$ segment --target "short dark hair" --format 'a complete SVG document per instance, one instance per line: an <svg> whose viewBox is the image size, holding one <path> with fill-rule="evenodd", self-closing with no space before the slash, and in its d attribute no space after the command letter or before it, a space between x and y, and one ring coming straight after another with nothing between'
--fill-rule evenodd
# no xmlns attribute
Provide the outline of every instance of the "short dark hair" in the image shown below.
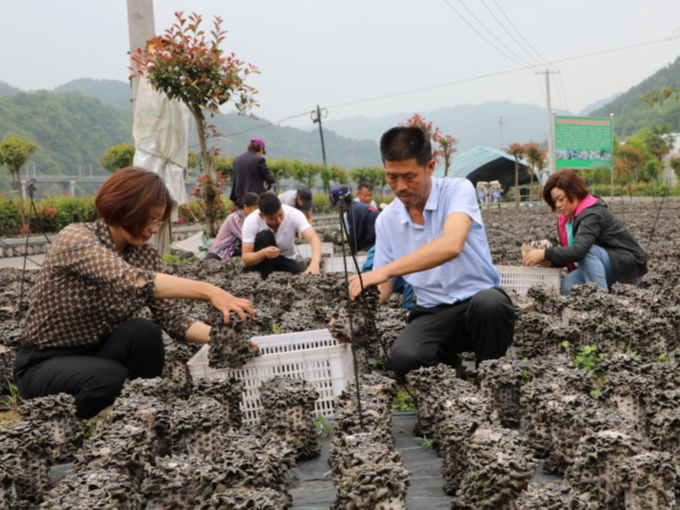
<svg viewBox="0 0 680 510"><path fill-rule="evenodd" d="M408 127L401 126L392 128L383 134L380 141L380 149L383 162L388 161L404 161L415 158L419 166L426 166L432 158L432 148L429 135L424 131L417 127Z"/></svg>
<svg viewBox="0 0 680 510"><path fill-rule="evenodd" d="M164 182L158 174L142 169L134 167L127 167L114 172L102 185L95 198L95 207L100 217L109 225L120 226L135 237L139 237L151 220L151 209L164 206L163 221L167 222L170 216L172 208L172 201L171 196Z"/></svg>
<svg viewBox="0 0 680 510"><path fill-rule="evenodd" d="M363 182L358 185L358 190L365 189L369 189L367 190L373 191L373 185L367 182Z"/></svg>
<svg viewBox="0 0 680 510"><path fill-rule="evenodd" d="M258 194L253 192L246 192L241 198L239 202L239 208L243 208L247 206L250 207L258 205L259 199L260 198Z"/></svg>
<svg viewBox="0 0 680 510"><path fill-rule="evenodd" d="M273 193L267 192L260 196L258 202L260 213L266 216L271 216L277 213L281 207L281 203L277 195Z"/></svg>
<svg viewBox="0 0 680 510"><path fill-rule="evenodd" d="M589 192L586 184L582 177L572 170L566 169L553 174L549 177L543 189L543 199L548 204L552 211L556 211L556 207L551 195L551 191L555 188L561 189L569 200L579 199L579 201L585 199Z"/></svg>

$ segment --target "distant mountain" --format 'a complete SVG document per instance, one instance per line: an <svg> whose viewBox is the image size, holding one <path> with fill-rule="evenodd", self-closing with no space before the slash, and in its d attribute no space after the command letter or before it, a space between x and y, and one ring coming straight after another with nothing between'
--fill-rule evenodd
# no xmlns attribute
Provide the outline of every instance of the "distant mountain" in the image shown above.
<svg viewBox="0 0 680 510"><path fill-rule="evenodd" d="M671 131L680 131L680 105L670 98L661 106L650 107L643 102L642 95L653 90L658 90L666 86L673 86L680 87L680 57L672 63L658 71L609 103L591 113L592 116L606 116L614 112L614 124L616 133L623 137L627 136L644 127L649 127L657 125L667 125Z"/></svg>
<svg viewBox="0 0 680 510"><path fill-rule="evenodd" d="M89 169L90 164L97 170L99 159L104 151L112 145L131 141L131 112L106 105L96 99L73 92L54 93L41 91L32 94L22 93L0 96L0 140L14 133L25 139L36 141L41 147L31 158L30 162L35 164L39 174L73 175L78 173L78 168Z"/></svg>
<svg viewBox="0 0 680 510"><path fill-rule="evenodd" d="M131 93L130 83L114 80L80 78L59 86L53 89L54 92L79 92L85 95L97 98L103 103L125 109L130 109L131 105L130 99Z"/></svg>
<svg viewBox="0 0 680 510"><path fill-rule="evenodd" d="M59 88L60 92L15 93L0 96L0 139L15 133L25 139L35 140L42 147L31 159L40 174L76 174L79 168L88 169L90 165L102 172L97 161L109 146L132 141L132 115L130 109L111 106L98 99L104 97L111 101L122 83L103 80L77 80ZM230 114L216 116L209 120L223 136L223 140L211 141L226 156L239 154L245 151L250 139L257 136L266 139L268 157L322 162L321 148L318 133L288 127L272 126L266 121ZM325 137L328 164L337 164L350 168L358 166L380 164L379 152L375 142L350 140L326 130ZM194 127L189 130L191 150L197 150L198 144ZM78 92L65 92L68 87L88 89L94 97Z"/></svg>
<svg viewBox="0 0 680 510"><path fill-rule="evenodd" d="M459 152L479 146L487 146L499 149L500 137L499 117L504 119L502 140L503 148L514 142L525 142L531 140L541 142L547 138L547 114L545 108L535 105L525 104L521 105L508 102L489 102L476 105L462 105L451 107L443 107L432 111L420 112L427 120L431 121L445 133L459 138ZM405 112L377 118L357 117L325 121L324 126L348 138L367 138L378 142L380 137L386 130L407 120L415 112Z"/></svg>
<svg viewBox="0 0 680 510"><path fill-rule="evenodd" d="M10 94L14 94L20 92L20 89L18 89L4 82L0 81L0 96Z"/></svg>
<svg viewBox="0 0 680 510"><path fill-rule="evenodd" d="M291 127L273 126L263 119L259 120L231 113L217 116L209 120L221 134L224 139L210 142L220 149L222 156L234 156L244 152L251 138L258 137L265 139L268 158L290 158L313 162L323 162L320 138L317 130L307 131ZM331 130L324 129L324 139L328 164L336 164L349 168L367 165L381 165L377 144L371 140L354 140L339 135ZM190 130L190 144L193 150L197 150L198 143L193 126Z"/></svg>
<svg viewBox="0 0 680 510"><path fill-rule="evenodd" d="M602 99L592 103L583 108L578 114L578 116L590 116L593 111L600 109L622 95L622 93L617 93L605 99Z"/></svg>

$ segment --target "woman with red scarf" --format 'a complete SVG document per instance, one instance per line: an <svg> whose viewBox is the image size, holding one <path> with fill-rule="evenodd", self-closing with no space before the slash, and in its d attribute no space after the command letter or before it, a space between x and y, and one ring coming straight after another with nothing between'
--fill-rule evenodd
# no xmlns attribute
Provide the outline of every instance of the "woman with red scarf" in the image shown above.
<svg viewBox="0 0 680 510"><path fill-rule="evenodd" d="M647 257L628 229L623 224L608 208L605 202L600 198L590 194L584 181L580 176L571 170L563 170L550 176L543 190L543 198L553 211L559 211L558 228L561 247L533 250L526 253L523 262L525 266L542 265L556 267L568 267L569 272L563 279L561 285L561 294L567 294L573 285L594 282L603 290L608 291L610 286L616 282L637 284L642 276L647 273Z"/></svg>

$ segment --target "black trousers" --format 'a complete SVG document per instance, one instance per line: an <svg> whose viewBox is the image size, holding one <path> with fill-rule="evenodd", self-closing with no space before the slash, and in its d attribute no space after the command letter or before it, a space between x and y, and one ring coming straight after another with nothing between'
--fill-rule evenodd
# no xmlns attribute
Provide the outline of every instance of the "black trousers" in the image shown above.
<svg viewBox="0 0 680 510"><path fill-rule="evenodd" d="M22 398L27 399L62 393L70 394L75 397L77 416L81 418L91 418L113 403L127 379L160 377L162 373L164 358L164 347L160 328L154 323L145 319L135 318L127 321L119 326L105 339L95 346L87 347L41 348L26 342L22 343L14 368L14 379Z"/></svg>
<svg viewBox="0 0 680 510"><path fill-rule="evenodd" d="M502 356L512 342L514 331L515 309L508 295L501 288L492 288L478 292L468 300L450 305L442 305L430 308L416 306L409 315L409 323L396 339L390 353L390 364L398 378L404 383L406 373L424 366L433 366L443 362L454 366L459 352L474 352L478 363L488 359L496 359Z"/></svg>
<svg viewBox="0 0 680 510"><path fill-rule="evenodd" d="M280 256L274 259L270 259L266 258L256 265L248 267L249 270L255 270L259 271L263 279L266 279L272 272L277 271L287 272L297 274L304 272L307 268L296 260ZM276 240L273 232L269 230L264 231L260 231L256 236L254 244L254 251L256 252L264 248L272 246L277 246Z"/></svg>

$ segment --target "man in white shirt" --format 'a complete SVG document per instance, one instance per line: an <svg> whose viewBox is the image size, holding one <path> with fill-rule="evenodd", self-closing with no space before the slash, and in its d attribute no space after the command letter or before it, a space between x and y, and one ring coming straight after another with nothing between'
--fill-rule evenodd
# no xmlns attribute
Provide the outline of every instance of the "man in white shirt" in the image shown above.
<svg viewBox="0 0 680 510"><path fill-rule="evenodd" d="M357 191L357 195L355 199L356 202L360 202L370 206L377 210L377 205L373 199L373 195L374 191L373 186L367 182L363 182L358 185Z"/></svg>
<svg viewBox="0 0 680 510"><path fill-rule="evenodd" d="M282 205L293 207L303 212L309 223L311 224L313 220L313 202L311 190L306 187L302 187L298 190L292 190L279 194L278 197Z"/></svg>
<svg viewBox="0 0 680 510"><path fill-rule="evenodd" d="M265 193L260 198L258 203L259 209L245 219L242 230L243 234L242 259L245 266L252 270L258 270L264 280L272 271L281 271L293 273L320 274L321 243L316 233L307 220L302 212L290 206L282 205L278 197L272 193ZM297 232L310 243L312 250L312 259L307 269L294 259L296 253L294 243Z"/></svg>

